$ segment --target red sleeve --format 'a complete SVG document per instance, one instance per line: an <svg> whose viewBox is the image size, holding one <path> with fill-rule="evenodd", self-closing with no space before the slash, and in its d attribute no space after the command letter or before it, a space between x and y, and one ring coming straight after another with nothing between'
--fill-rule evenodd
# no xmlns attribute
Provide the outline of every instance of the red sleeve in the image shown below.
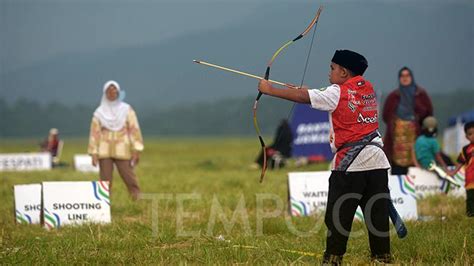
<svg viewBox="0 0 474 266"><path fill-rule="evenodd" d="M462 150L457 159L457 161L459 164L464 164L466 163L466 159L465 159L463 151Z"/></svg>
<svg viewBox="0 0 474 266"><path fill-rule="evenodd" d="M468 148L469 150L470 145L468 145L463 147L457 159L457 162L461 164L466 164L470 161L471 157L468 153Z"/></svg>

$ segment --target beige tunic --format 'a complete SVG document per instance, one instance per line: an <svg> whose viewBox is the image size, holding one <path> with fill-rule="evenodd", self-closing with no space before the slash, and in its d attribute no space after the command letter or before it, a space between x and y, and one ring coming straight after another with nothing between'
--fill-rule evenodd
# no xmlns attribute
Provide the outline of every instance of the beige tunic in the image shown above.
<svg viewBox="0 0 474 266"><path fill-rule="evenodd" d="M111 158L125 160L130 160L133 152L137 151L140 152L144 149L143 140L138 121L135 111L130 107L125 125L120 131L111 131L101 126L99 119L93 117L91 124L88 151L89 155L98 155L99 159Z"/></svg>

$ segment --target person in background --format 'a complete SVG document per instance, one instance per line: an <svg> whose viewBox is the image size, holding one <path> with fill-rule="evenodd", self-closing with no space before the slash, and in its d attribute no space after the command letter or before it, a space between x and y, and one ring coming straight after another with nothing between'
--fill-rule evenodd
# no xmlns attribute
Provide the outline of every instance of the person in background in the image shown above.
<svg viewBox="0 0 474 266"><path fill-rule="evenodd" d="M470 143L463 147L458 157L456 166L453 171L447 173L452 176L456 174L464 165L465 169L465 178L466 200L466 215L469 217L474 217L474 120L465 124L464 129L466 136Z"/></svg>
<svg viewBox="0 0 474 266"><path fill-rule="evenodd" d="M424 119L422 125L422 130L421 135L417 138L413 147L412 152L413 164L417 167L429 169L430 165L434 162L442 166L445 171L447 171L447 165L443 159L441 153L440 146L436 138L437 134L437 121L434 117L430 116Z"/></svg>
<svg viewBox="0 0 474 266"><path fill-rule="evenodd" d="M287 120L283 119L280 123L277 129L274 139L273 143L267 149L267 158L272 161L272 157L277 157L281 159L284 166L284 160L291 156L291 146L293 138L290 126ZM256 161L256 162L262 168L264 158L262 150ZM270 166L273 168L275 166L273 162ZM253 168L259 168L257 166ZM278 167L283 166L279 165Z"/></svg>
<svg viewBox="0 0 474 266"><path fill-rule="evenodd" d="M409 166L413 166L412 149L417 136L421 134L421 124L424 118L434 115L431 100L426 91L416 84L412 71L407 67L403 67L399 72L399 87L390 93L385 102L383 110L383 120L386 124L386 130L384 138L384 149L390 161L392 168L392 174L406 174Z"/></svg>
<svg viewBox="0 0 474 266"><path fill-rule="evenodd" d="M121 91L118 83L114 81L108 81L103 87L103 95L100 105L95 111L91 122L88 152L92 157L92 162L94 166L99 165L101 180L108 181L110 188L112 187L113 167L116 166L121 177L126 185L131 196L134 200L138 199L140 192L137 178L134 172L134 167L139 163L140 153L144 148L142 136L136 114L132 107L128 104L122 101L119 97Z"/></svg>
<svg viewBox="0 0 474 266"><path fill-rule="evenodd" d="M47 152L51 153L52 157L56 157L58 152L59 142L60 142L59 137L59 133L58 129L54 128L51 128L48 135L47 139L46 139L40 144L42 153L43 152Z"/></svg>

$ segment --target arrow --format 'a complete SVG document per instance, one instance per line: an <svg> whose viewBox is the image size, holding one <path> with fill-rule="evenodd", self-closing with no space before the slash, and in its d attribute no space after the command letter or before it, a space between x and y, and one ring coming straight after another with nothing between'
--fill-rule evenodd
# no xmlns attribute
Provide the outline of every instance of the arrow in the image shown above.
<svg viewBox="0 0 474 266"><path fill-rule="evenodd" d="M264 78L260 76L237 70L221 66L203 61L197 60L193 60L193 62L199 64L218 69L237 74L249 77L260 80L263 80ZM280 85L284 86L291 87L295 88L295 86L290 84L278 81L273 80L269 80L269 82Z"/></svg>

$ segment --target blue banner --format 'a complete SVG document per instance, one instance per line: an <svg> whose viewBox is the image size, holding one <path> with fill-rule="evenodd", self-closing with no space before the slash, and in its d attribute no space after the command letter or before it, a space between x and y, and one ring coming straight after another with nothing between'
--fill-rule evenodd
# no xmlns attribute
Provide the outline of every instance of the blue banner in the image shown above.
<svg viewBox="0 0 474 266"><path fill-rule="evenodd" d="M332 160L333 156L329 143L329 136L330 126L328 113L313 109L307 104L296 104L290 124L293 136L292 155L294 157L321 157L327 160Z"/></svg>

